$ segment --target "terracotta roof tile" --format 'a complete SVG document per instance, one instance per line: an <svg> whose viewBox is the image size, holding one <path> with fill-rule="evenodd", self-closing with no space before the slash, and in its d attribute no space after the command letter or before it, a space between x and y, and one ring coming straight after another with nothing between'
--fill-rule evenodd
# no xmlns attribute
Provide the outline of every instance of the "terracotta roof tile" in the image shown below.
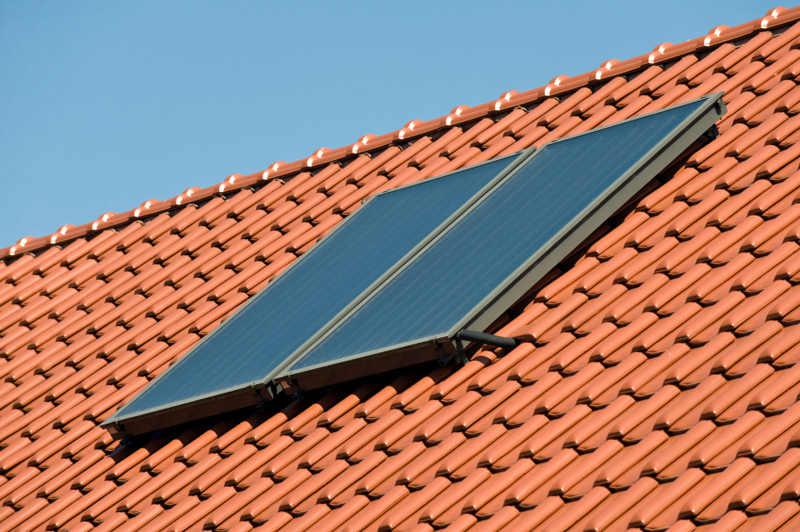
<svg viewBox="0 0 800 532"><path fill-rule="evenodd" d="M457 108L441 119L410 122L394 133L365 136L338 150L321 149L295 163L274 162L263 174L234 175L207 189L192 188L167 201L152 200L123 214L106 213L95 222L20 241L2 252L0 300L0 498L0 530L167 530L396 531L595 530L791 529L799 518L797 448L800 443L798 307L798 131L800 55L798 9L775 8L764 18L732 28L716 27L707 36L676 45L666 43L631 61L610 61L586 75L554 78L548 86L521 93L512 91L482 106ZM722 135L691 153L648 187L639 202L606 223L573 259L553 270L530 296L510 309L496 331L528 340L512 350L478 351L464 367L418 368L363 384L345 384L328 393L134 438L117 441L97 425L371 196L381 191L721 90L730 112L718 125Z"/></svg>

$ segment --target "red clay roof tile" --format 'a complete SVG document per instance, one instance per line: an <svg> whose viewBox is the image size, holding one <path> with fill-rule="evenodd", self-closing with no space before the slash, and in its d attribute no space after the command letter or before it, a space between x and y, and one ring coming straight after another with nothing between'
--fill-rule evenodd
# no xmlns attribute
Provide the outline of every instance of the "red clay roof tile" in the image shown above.
<svg viewBox="0 0 800 532"><path fill-rule="evenodd" d="M763 18L677 45L666 43L631 61L610 61L587 75L554 78L549 85L470 108L462 106L440 119L410 122L396 132L366 136L338 150L321 149L297 163L275 163L261 174L229 176L224 182L119 214L109 213L81 227L64 226L51 236L23 239L2 253L0 300L0 467L0 530L175 530L388 531L567 530L686 530L708 526L729 530L791 528L799 518L796 446L800 441L797 409L799 344L797 224L799 72L800 9L775 8ZM718 126L723 135L691 153L648 189L642 199L596 232L573 264L560 265L497 326L498 332L527 340L511 351L479 351L466 366L409 371L359 387L346 383L333 392L256 412L235 413L215 422L203 420L161 434L116 441L97 425L369 197L381 191L720 90L730 110Z"/></svg>

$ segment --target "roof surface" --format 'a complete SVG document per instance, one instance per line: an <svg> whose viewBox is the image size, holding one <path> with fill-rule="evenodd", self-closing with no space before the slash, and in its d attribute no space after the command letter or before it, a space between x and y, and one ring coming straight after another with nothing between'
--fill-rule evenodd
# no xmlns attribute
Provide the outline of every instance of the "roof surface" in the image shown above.
<svg viewBox="0 0 800 532"><path fill-rule="evenodd" d="M410 123L396 133L365 137L339 150L320 150L304 161L272 164L264 174L234 175L218 186L183 194L40 238L27 238L2 252L0 302L0 530L199 530L262 531L476 532L546 530L800 530L800 328L800 144L800 8L777 8L762 19L675 45L667 43L631 61L609 61L597 70L522 93L512 91L480 107L459 107L442 119ZM492 331L502 335L522 332L534 339L509 352L482 350L464 367L420 368L344 385L321 394L184 425L156 434L116 440L98 425L371 194L717 91L724 91L728 113L718 125L721 136L682 159L634 205L619 214L531 295L510 309Z"/></svg>

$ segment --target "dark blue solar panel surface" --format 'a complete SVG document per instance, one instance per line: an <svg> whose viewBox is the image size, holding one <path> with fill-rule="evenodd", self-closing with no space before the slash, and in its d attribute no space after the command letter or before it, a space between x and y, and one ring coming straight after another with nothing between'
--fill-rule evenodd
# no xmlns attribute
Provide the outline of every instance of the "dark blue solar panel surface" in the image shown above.
<svg viewBox="0 0 800 532"><path fill-rule="evenodd" d="M479 304L569 225L588 207L615 188L616 181L704 103L697 102L547 145L456 223L394 278L315 346L289 370L289 374L297 374L308 368L330 364L371 352L387 350L448 335Z"/></svg>
<svg viewBox="0 0 800 532"><path fill-rule="evenodd" d="M266 378L295 351L485 186L516 158L507 157L452 174L379 195L370 201L266 288L129 403L115 418L120 420L157 409L249 386Z"/></svg>

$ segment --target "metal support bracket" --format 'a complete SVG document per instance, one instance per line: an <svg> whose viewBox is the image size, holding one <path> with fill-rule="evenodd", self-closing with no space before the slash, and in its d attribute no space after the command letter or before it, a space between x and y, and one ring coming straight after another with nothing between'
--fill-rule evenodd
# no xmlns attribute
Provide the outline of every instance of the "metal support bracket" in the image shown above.
<svg viewBox="0 0 800 532"><path fill-rule="evenodd" d="M456 345L457 351L455 358L458 367L462 367L466 365L469 361L465 353L464 354L463 344L460 338L458 336L455 341Z"/></svg>

